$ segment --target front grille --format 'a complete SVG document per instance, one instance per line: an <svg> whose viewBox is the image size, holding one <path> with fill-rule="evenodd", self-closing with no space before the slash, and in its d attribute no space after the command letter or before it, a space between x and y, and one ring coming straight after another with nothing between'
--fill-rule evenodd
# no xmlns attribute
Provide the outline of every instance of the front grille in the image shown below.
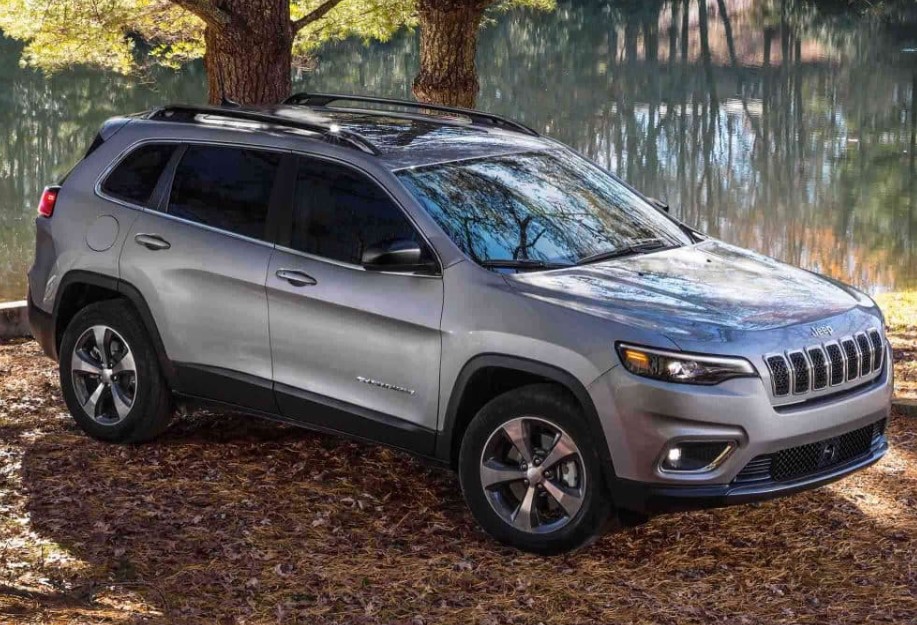
<svg viewBox="0 0 917 625"><path fill-rule="evenodd" d="M884 352L883 339L878 329L871 329L827 343L807 346L803 349L765 355L764 360L770 373L774 396L781 397L791 394L797 395L820 390L856 380L881 370Z"/></svg>
<svg viewBox="0 0 917 625"><path fill-rule="evenodd" d="M860 368L859 363L859 355L855 343L852 338L845 338L841 343L846 359L846 376L848 381L855 379L859 376L859 372Z"/></svg>
<svg viewBox="0 0 917 625"><path fill-rule="evenodd" d="M870 341L872 345L874 354L873 363L873 371L881 369L885 352L883 345L881 336L877 329L870 329L869 332Z"/></svg>
<svg viewBox="0 0 917 625"><path fill-rule="evenodd" d="M813 390L819 390L825 388L828 384L828 371L829 367L827 358L822 347L815 347L808 350L809 359L812 365Z"/></svg>
<svg viewBox="0 0 917 625"><path fill-rule="evenodd" d="M746 465L733 482L737 484L744 484L768 480L780 482L808 477L823 473L866 456L885 434L885 419L873 424L836 437L756 457Z"/></svg>
<svg viewBox="0 0 917 625"><path fill-rule="evenodd" d="M844 380L844 359L839 345L835 343L825 345L830 361L831 373L830 377L832 387L841 384Z"/></svg>
<svg viewBox="0 0 917 625"><path fill-rule="evenodd" d="M794 393L798 394L807 392L809 389L809 365L805 355L801 352L793 352L789 354L789 359L793 368L794 376Z"/></svg>
<svg viewBox="0 0 917 625"><path fill-rule="evenodd" d="M872 370L872 363L873 349L870 341L867 337L865 333L860 333L856 335L856 339L860 355L860 375L863 376L868 375Z"/></svg>
<svg viewBox="0 0 917 625"><path fill-rule="evenodd" d="M783 356L772 356L767 359L767 363L770 370L775 395L780 396L788 394L790 386L790 381L789 370L786 361Z"/></svg>

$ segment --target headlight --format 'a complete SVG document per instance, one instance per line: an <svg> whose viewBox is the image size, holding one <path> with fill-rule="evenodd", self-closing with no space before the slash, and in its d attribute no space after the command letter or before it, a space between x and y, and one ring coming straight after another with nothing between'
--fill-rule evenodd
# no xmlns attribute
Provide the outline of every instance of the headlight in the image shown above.
<svg viewBox="0 0 917 625"><path fill-rule="evenodd" d="M757 377L757 372L750 362L741 358L703 355L666 351L625 344L617 344L618 353L626 369L636 375L670 382L705 385L714 385L728 379L739 377Z"/></svg>

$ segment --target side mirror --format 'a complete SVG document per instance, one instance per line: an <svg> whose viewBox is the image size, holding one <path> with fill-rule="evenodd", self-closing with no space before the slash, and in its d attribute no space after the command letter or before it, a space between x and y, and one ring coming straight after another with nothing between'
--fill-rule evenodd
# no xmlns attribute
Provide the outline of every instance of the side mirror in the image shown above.
<svg viewBox="0 0 917 625"><path fill-rule="evenodd" d="M386 241L370 246L363 252L361 260L363 267L367 270L378 271L434 273L436 269L435 263L428 259L424 258L424 251L420 244L413 240L407 239L396 239Z"/></svg>
<svg viewBox="0 0 917 625"><path fill-rule="evenodd" d="M670 208L667 202L655 198L647 198L655 207L664 212L668 213Z"/></svg>

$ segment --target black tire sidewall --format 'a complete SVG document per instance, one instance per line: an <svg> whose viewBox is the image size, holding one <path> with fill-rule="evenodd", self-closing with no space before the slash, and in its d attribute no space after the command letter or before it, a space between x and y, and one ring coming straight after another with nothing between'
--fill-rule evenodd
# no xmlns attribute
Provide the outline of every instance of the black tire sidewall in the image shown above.
<svg viewBox="0 0 917 625"><path fill-rule="evenodd" d="M163 384L156 355L140 319L130 305L121 301L107 301L88 305L77 313L68 326L62 338L60 350L60 382L66 404L78 425L93 438L110 442L130 442L136 439L138 433L146 428L148 419L155 417L161 410L160 404ZM76 342L87 329L96 325L104 325L110 327L124 338L133 354L137 378L134 403L124 420L112 425L101 424L85 414L74 389L70 364Z"/></svg>
<svg viewBox="0 0 917 625"><path fill-rule="evenodd" d="M548 555L567 552L589 544L599 536L607 525L611 509L611 503L605 487L599 454L579 406L565 390L553 384L538 384L517 389L494 398L481 409L469 425L464 435L459 457L459 478L466 501L474 516L485 531L502 543L527 551ZM544 534L527 533L512 527L493 510L480 482L480 459L484 446L492 433L506 421L521 416L538 417L558 426L573 438L581 454L586 474L586 492L583 504L576 517L559 530Z"/></svg>

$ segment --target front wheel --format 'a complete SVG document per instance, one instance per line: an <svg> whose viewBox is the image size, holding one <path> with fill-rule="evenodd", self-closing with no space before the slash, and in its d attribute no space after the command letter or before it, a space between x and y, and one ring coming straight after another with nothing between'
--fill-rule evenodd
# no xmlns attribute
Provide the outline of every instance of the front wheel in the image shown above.
<svg viewBox="0 0 917 625"><path fill-rule="evenodd" d="M493 399L480 410L465 432L460 453L459 474L463 492L470 509L482 527L497 540L523 550L545 554L565 552L584 546L600 536L608 521L611 507L603 482L599 457L578 405L562 388L548 384L538 384L516 389Z"/></svg>

